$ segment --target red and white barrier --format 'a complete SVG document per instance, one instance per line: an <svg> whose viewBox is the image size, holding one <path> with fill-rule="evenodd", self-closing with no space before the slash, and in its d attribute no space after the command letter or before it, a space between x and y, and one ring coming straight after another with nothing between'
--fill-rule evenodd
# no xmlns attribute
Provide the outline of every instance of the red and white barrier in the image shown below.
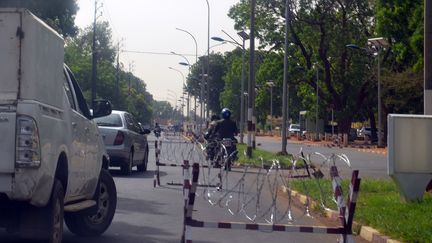
<svg viewBox="0 0 432 243"><path fill-rule="evenodd" d="M160 175L159 164L160 152L160 146L158 146L158 140L155 140L155 154L156 168L154 176L154 179L153 184L155 188L157 184L159 187L160 185ZM162 143L160 140L159 145L163 144Z"/></svg>
<svg viewBox="0 0 432 243"><path fill-rule="evenodd" d="M330 173L332 181L334 196L337 202L339 210L339 216L341 220L341 227L329 227L311 226L295 225L273 224L268 224L225 222L213 222L199 221L194 219L192 214L195 200L195 195L198 184L199 170L199 164L194 163L192 173L192 182L190 187L188 199L185 202L184 212L185 210L184 230L182 240L181 242L192 243L191 234L191 227L206 228L214 228L225 229L275 231L307 233L326 234L334 234L341 235L340 242L348 243L353 242L352 233L352 226L358 192L359 192L361 178L358 178L358 170L353 171L348 200L348 204L345 204L341 184L342 181L335 166L330 167Z"/></svg>

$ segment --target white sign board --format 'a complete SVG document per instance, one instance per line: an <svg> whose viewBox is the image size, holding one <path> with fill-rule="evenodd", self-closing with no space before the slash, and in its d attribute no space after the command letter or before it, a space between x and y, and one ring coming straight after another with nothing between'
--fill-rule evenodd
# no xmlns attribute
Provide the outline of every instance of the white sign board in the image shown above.
<svg viewBox="0 0 432 243"><path fill-rule="evenodd" d="M401 195L402 200L407 201L421 201L426 188L428 184L432 179L432 116L418 115L400 115L390 114L388 117L388 173L396 183Z"/></svg>
<svg viewBox="0 0 432 243"><path fill-rule="evenodd" d="M408 115L390 114L388 117L388 174L391 175L397 173L432 173L432 116L416 115Z"/></svg>

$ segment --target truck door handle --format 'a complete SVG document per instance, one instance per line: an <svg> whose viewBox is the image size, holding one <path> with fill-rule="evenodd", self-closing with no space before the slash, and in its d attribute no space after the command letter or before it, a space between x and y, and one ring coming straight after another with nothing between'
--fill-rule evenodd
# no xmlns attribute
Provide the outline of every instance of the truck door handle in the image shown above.
<svg viewBox="0 0 432 243"><path fill-rule="evenodd" d="M72 122L72 126L75 128L77 125L77 123L76 122Z"/></svg>
<svg viewBox="0 0 432 243"><path fill-rule="evenodd" d="M87 127L85 127L84 130L87 134L88 133L90 129Z"/></svg>

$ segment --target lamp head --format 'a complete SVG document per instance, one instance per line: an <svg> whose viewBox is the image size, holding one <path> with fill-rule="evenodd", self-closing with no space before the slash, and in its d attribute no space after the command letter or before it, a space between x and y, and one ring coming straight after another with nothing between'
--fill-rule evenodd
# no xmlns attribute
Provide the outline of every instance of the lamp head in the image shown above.
<svg viewBox="0 0 432 243"><path fill-rule="evenodd" d="M223 38L217 37L211 37L211 39L219 42L224 42L225 40Z"/></svg>

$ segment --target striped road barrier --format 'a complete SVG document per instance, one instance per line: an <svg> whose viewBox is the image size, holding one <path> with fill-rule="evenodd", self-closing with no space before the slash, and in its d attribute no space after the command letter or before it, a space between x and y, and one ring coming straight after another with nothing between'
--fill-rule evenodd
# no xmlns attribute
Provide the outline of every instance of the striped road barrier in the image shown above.
<svg viewBox="0 0 432 243"><path fill-rule="evenodd" d="M335 234L340 235L339 242L348 243L353 242L352 231L352 224L361 180L358 176L358 170L353 171L347 203L344 201L340 177L336 166L332 166L330 169L330 174L332 179L333 193L334 198L337 202L341 224L339 227L331 227L311 226L297 225L248 223L228 222L211 222L201 221L193 219L193 211L196 191L198 183L199 171L199 164L194 162L192 173L192 182L190 186L189 194L188 198L185 202L185 223L182 241L184 243L192 243L191 234L191 228L195 227L200 228L236 229L237 230L273 231L286 232L293 232L319 234Z"/></svg>

